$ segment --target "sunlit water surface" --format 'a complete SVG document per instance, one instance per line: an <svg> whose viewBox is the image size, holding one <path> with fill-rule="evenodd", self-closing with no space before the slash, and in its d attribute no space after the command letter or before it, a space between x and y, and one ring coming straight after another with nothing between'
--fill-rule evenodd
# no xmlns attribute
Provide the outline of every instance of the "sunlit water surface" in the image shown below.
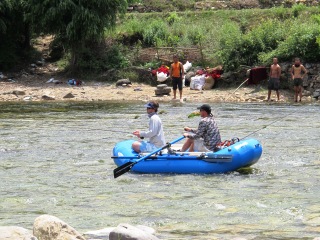
<svg viewBox="0 0 320 240"><path fill-rule="evenodd" d="M113 147L117 142L134 137L129 134L136 129L146 129L148 120L143 104L116 104L100 102L98 103L52 103L42 104L36 103L0 104L0 226L16 225L32 229L33 220L41 214L50 214L58 217L71 225L81 232L115 226L120 223L141 224L155 228L162 239L228 239L238 236L254 239L309 239L320 235L320 152L319 143L320 129L319 112L320 106L315 104L307 105L211 104L223 139L235 137L242 138L255 131L261 129L250 136L262 142L263 154L258 163L245 171L219 175L144 175L128 173L116 179L112 178L115 166L111 158ZM188 118L188 114L195 110L198 105L187 103L183 105L161 104L160 110L167 141L174 140L182 135L184 126L196 127L200 117Z"/></svg>

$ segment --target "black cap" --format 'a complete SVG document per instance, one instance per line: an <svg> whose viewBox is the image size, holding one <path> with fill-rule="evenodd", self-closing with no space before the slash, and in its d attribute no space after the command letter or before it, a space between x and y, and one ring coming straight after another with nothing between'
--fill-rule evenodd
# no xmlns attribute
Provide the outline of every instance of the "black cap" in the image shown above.
<svg viewBox="0 0 320 240"><path fill-rule="evenodd" d="M203 104L203 105L197 108L198 109L206 111L208 114L211 114L211 107L207 104Z"/></svg>

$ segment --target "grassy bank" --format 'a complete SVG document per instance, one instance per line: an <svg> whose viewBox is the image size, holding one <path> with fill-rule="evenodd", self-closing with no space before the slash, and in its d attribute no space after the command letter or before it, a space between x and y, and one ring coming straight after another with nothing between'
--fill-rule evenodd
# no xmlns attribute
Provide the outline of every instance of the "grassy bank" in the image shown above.
<svg viewBox="0 0 320 240"><path fill-rule="evenodd" d="M320 34L319 24L320 20L320 9L316 7L308 7L301 5L295 5L291 8L285 8L281 7L265 9L226 10L191 12L151 13L134 13L128 14L119 21L115 29L106 33L106 37L130 48L136 49L135 55L139 53L139 49L152 46L191 47L197 46L203 49L205 60L212 65L223 64L226 69L235 70L241 65L249 66L270 63L271 58L276 56L282 61L288 61L297 56L301 57L305 61L317 61L320 56L320 50L317 40ZM125 54L129 52L133 51L124 51ZM137 64L133 62L129 64Z"/></svg>

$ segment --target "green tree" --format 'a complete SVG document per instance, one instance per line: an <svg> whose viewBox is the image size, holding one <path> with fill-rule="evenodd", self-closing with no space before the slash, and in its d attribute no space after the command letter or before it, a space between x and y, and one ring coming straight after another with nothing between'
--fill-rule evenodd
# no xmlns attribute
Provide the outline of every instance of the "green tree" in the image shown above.
<svg viewBox="0 0 320 240"><path fill-rule="evenodd" d="M11 11L12 6L11 2L8 0L4 0L0 2L0 35L1 33L4 34L6 32L7 28L7 23L9 15L10 9Z"/></svg>
<svg viewBox="0 0 320 240"><path fill-rule="evenodd" d="M12 67L16 62L25 57L28 56L27 52L30 48L30 25L26 19L24 18L25 14L25 0L1 0L0 3L0 69L6 69Z"/></svg>
<svg viewBox="0 0 320 240"><path fill-rule="evenodd" d="M88 46L95 46L91 43L99 42L103 38L105 30L114 27L119 13L125 13L128 2L127 0L80 0L76 1L70 0L45 0L41 1L37 0L28 0L28 11L27 18L31 20L33 29L36 33L51 34L60 39L63 44L65 49L71 51L71 67L74 69L77 65L78 61L81 56L81 52Z"/></svg>

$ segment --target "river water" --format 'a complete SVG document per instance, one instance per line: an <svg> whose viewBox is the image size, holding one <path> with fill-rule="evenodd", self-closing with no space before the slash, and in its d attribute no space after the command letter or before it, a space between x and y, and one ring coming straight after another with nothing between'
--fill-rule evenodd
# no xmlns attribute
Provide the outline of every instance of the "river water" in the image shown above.
<svg viewBox="0 0 320 240"><path fill-rule="evenodd" d="M115 226L120 223L141 224L155 228L162 239L228 239L239 236L251 239L310 239L320 235L320 150L319 146L320 126L319 116L320 104L301 105L261 104L211 104L223 139L235 137L241 138L255 131L261 129L250 136L259 140L263 147L263 154L258 163L245 171L219 175L146 175L127 173L116 179L112 178L115 166L111 158L113 146L120 141L132 138L131 132L136 129L146 129L148 120L143 104L98 102L94 103L0 103L0 226L16 225L31 229L34 219L41 214L49 214L57 216L81 232ZM160 109L167 142L182 136L183 126L196 127L200 117L188 118L188 114L196 109L197 104L187 103L183 105L161 104Z"/></svg>

